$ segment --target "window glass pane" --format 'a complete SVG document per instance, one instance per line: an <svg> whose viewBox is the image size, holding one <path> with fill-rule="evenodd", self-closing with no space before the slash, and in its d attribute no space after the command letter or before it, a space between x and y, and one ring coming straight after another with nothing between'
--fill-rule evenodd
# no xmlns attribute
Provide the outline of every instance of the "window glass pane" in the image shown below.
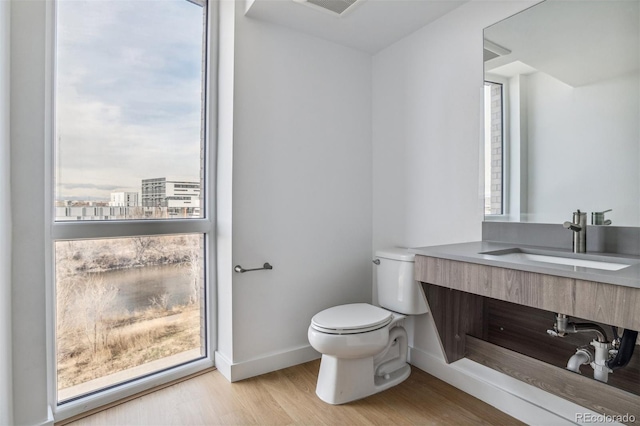
<svg viewBox="0 0 640 426"><path fill-rule="evenodd" d="M62 0L57 3L55 210L56 220L81 220L193 218L203 216L203 97L205 15L203 7L185 0L88 0Z"/></svg>
<svg viewBox="0 0 640 426"><path fill-rule="evenodd" d="M56 279L56 324L58 401L63 401L206 356L204 310L204 236L200 234L177 235L65 241L55 241Z"/></svg>
<svg viewBox="0 0 640 426"><path fill-rule="evenodd" d="M485 82L484 89L484 109L485 113L484 122L485 133L484 137L485 203L485 214L490 215L503 214L503 109L502 105L503 97L503 86L497 83Z"/></svg>

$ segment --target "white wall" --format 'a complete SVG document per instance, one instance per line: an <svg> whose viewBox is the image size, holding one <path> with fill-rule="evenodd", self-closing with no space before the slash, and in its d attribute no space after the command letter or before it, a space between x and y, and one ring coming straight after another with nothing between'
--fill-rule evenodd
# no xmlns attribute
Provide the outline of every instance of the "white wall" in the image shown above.
<svg viewBox="0 0 640 426"><path fill-rule="evenodd" d="M506 153L509 159L506 165L508 179L505 182L507 198L509 220L516 221L528 221L528 193L529 189L528 168L528 104L527 99L528 75L517 75L507 80L503 87L505 88L504 99L507 106L507 136Z"/></svg>
<svg viewBox="0 0 640 426"><path fill-rule="evenodd" d="M44 215L45 203L44 184L45 180L44 145L45 126L44 113L45 83L45 1L11 1L11 205L13 224L12 259L12 326L14 423L19 424L39 424L48 420L46 352L45 279L45 236Z"/></svg>
<svg viewBox="0 0 640 426"><path fill-rule="evenodd" d="M0 210L0 424L13 424L12 370L11 335L11 215L10 209L4 208ZM0 1L0 205L6 206L10 205L10 111L9 107L10 99L10 1Z"/></svg>
<svg viewBox="0 0 640 426"><path fill-rule="evenodd" d="M571 220L571 213L577 209L589 212L613 209L606 217L613 220L613 225L626 226L638 226L640 218L640 205L637 200L640 194L640 168L638 162L640 155L638 138L640 134L638 94L640 90L637 73L578 87L571 87L544 73L539 72L527 76L527 90L528 110L528 208L530 221L548 223L561 223L566 220Z"/></svg>
<svg viewBox="0 0 640 426"><path fill-rule="evenodd" d="M374 247L393 245L408 246L431 245L480 239L482 215L479 176L479 152L481 132L482 58L482 24L491 20L482 17L491 13L480 11L479 16L470 17L468 22L459 22L457 17L463 13L460 8L375 55L373 59L373 184L374 191L373 234ZM456 25L447 26L450 21Z"/></svg>
<svg viewBox="0 0 640 426"><path fill-rule="evenodd" d="M373 248L393 245L413 247L476 240L481 238L482 207L479 167L482 103L482 27L493 20L490 5L483 2L475 16L465 16L466 11L478 5L463 6L374 56L373 63ZM502 9L515 10L514 5L506 3Z"/></svg>
<svg viewBox="0 0 640 426"><path fill-rule="evenodd" d="M483 216L480 174L480 147L482 131L482 97L483 91L482 28L524 7L525 3L476 1L463 6L374 56L373 63L373 247L392 245L414 247L480 240ZM440 348L433 335L430 315L416 318L414 346L434 354L440 354Z"/></svg>
<svg viewBox="0 0 640 426"><path fill-rule="evenodd" d="M326 41L245 17L243 5L237 1L235 28L235 74L233 149L233 264L219 266L227 269L239 264L246 268L258 267L268 260L274 270L232 275L232 282L219 282L220 294L227 296L219 305L232 305L232 324L222 324L221 336L233 335L231 347L222 342L217 361L224 357L232 366L232 380L318 357L308 344L307 331L312 316L321 310L337 304L371 300L372 255L371 250L371 59L370 55Z"/></svg>
<svg viewBox="0 0 640 426"><path fill-rule="evenodd" d="M480 150L482 132L483 44L482 29L535 3L526 1L506 1L502 2L477 0L466 4L374 56L373 63L373 247L392 245L414 247L480 240L483 216ZM414 347L435 354L440 354L440 349L432 334L431 319L429 315L417 318Z"/></svg>

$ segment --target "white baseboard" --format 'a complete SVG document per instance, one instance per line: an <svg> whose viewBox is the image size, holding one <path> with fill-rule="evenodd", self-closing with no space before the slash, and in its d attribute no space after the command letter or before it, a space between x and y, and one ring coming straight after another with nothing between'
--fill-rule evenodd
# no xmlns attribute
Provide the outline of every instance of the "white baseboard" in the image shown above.
<svg viewBox="0 0 640 426"><path fill-rule="evenodd" d="M234 382L303 363L320 358L320 354L309 345L261 357L235 363L230 362L228 358L219 352L215 352L215 363L217 368L229 382Z"/></svg>
<svg viewBox="0 0 640 426"><path fill-rule="evenodd" d="M597 413L504 374L465 358L447 365L442 359L419 349L410 348L410 356L411 364L485 402L521 421L529 424L562 425L576 424L576 414L581 413L597 415Z"/></svg>
<svg viewBox="0 0 640 426"><path fill-rule="evenodd" d="M231 381L231 362L226 356L216 350L214 353L214 364L216 368L227 380Z"/></svg>

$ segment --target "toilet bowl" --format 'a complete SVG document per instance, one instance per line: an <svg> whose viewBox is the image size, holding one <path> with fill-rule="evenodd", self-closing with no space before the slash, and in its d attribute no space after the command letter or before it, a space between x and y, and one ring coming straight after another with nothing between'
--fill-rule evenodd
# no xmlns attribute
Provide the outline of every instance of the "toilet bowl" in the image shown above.
<svg viewBox="0 0 640 426"><path fill-rule="evenodd" d="M404 249L390 249L376 252L378 267L377 275L380 304L388 309L365 303L346 304L325 309L314 316L308 330L308 338L312 347L322 354L316 393L321 400L331 404L341 404L360 399L387 389L404 381L410 374L410 367L407 362L408 340L403 324L406 314L414 315L428 312L422 285L413 281L413 256Z"/></svg>
<svg viewBox="0 0 640 426"><path fill-rule="evenodd" d="M363 398L394 386L409 377L410 368L406 361L407 347L407 334L401 323L405 316L368 304L360 303L333 307L321 312L314 317L308 331L309 342L316 350L322 353L322 357L316 392L320 399L331 404L340 404ZM393 367L384 357L393 346L397 347L398 355Z"/></svg>

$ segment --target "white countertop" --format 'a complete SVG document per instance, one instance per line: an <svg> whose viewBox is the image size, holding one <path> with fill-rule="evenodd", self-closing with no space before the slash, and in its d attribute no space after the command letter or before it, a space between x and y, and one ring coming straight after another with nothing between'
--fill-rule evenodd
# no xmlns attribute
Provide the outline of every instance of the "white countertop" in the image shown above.
<svg viewBox="0 0 640 426"><path fill-rule="evenodd" d="M573 253L569 250L486 241L414 248L408 249L412 253L437 258L460 261L504 268L565 277L631 287L640 288L640 257L636 256L599 253ZM529 252L568 258L591 260L606 262L626 263L631 265L623 269L615 271L597 269L588 267L554 264L523 259L518 261L506 260L498 255L485 254L488 252L513 249L523 249Z"/></svg>

